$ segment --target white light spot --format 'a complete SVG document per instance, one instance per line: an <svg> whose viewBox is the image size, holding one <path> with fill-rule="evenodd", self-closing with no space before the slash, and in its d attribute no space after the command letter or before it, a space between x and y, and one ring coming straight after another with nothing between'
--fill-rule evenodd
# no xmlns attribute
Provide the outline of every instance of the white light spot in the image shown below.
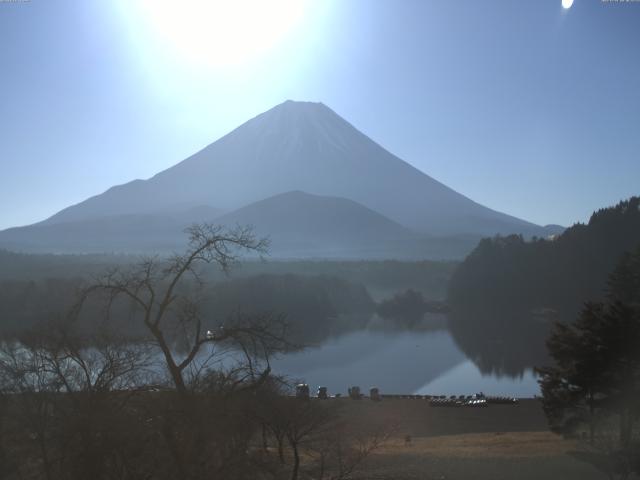
<svg viewBox="0 0 640 480"><path fill-rule="evenodd" d="M141 17L149 23L159 39L164 41L162 47L179 55L195 63L217 66L225 66L243 63L263 53L283 39L288 31L292 30L301 19L306 8L307 1L297 0L139 0Z"/></svg>
<svg viewBox="0 0 640 480"><path fill-rule="evenodd" d="M565 9L567 9L571 8L574 2L574 0L562 0L562 7Z"/></svg>

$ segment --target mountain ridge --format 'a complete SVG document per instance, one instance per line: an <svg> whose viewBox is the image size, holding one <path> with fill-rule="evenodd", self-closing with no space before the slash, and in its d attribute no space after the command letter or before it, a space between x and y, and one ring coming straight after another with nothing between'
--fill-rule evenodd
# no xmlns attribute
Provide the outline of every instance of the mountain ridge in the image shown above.
<svg viewBox="0 0 640 480"><path fill-rule="evenodd" d="M187 239L184 230L193 223L210 222L232 228L238 225L251 225L258 236L268 236L271 242L269 254L272 258L285 259L315 258L364 260L375 259L458 259L474 247L480 237L466 236L434 238L415 232L354 201L344 198L315 195L300 191L293 191L272 196L224 214L212 207L201 207L174 214L126 214L13 228L0 232L0 248L8 248L14 251L68 253L171 253L185 248Z"/></svg>

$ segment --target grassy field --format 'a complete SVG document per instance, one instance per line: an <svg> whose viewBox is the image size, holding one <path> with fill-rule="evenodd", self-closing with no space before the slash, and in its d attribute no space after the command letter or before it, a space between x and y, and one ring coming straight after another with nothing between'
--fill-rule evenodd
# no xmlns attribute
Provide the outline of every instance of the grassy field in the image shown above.
<svg viewBox="0 0 640 480"><path fill-rule="evenodd" d="M394 426L394 434L386 444L372 455L358 478L377 479L436 479L440 480L465 479L582 479L586 480L608 478L604 473L577 458L586 453L586 447L577 441L565 439L548 431L546 421L539 402L535 400L524 400L516 405L494 405L484 408L454 408L430 407L427 401L402 399L377 402L343 400L334 400L342 403L342 414L368 428Z"/></svg>

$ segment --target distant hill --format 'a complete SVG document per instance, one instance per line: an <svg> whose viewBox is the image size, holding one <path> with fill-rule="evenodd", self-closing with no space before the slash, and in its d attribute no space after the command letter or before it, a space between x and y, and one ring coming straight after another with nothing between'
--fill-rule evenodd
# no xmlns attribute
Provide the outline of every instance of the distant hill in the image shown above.
<svg viewBox="0 0 640 480"><path fill-rule="evenodd" d="M271 237L271 255L297 257L319 256L328 257L359 257L367 258L383 256L407 256L408 252L403 255L403 249L416 251L421 241L421 236L376 212L353 201L341 198L312 195L298 191L277 195L242 208L218 218L215 222L228 226L249 224L254 226L256 232Z"/></svg>
<svg viewBox="0 0 640 480"><path fill-rule="evenodd" d="M550 224L542 227L540 232L537 236L545 238L556 236L562 234L566 229L565 227L558 225L554 224Z"/></svg>

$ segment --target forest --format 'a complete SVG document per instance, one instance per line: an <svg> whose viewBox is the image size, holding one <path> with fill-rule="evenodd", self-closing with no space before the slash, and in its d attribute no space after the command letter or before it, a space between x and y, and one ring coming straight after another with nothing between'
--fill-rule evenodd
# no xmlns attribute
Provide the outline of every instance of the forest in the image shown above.
<svg viewBox="0 0 640 480"><path fill-rule="evenodd" d="M529 241L518 235L484 238L468 257L458 267L449 281L447 299L452 311L449 317L449 325L462 349L485 370L516 374L525 368L545 363L548 359L544 342L554 321L568 322L574 319L587 301L596 301L605 297L608 276L626 252L633 251L640 243L640 197L633 197L610 207L601 209L593 213L588 223L574 225L558 236L549 238L535 238Z"/></svg>

